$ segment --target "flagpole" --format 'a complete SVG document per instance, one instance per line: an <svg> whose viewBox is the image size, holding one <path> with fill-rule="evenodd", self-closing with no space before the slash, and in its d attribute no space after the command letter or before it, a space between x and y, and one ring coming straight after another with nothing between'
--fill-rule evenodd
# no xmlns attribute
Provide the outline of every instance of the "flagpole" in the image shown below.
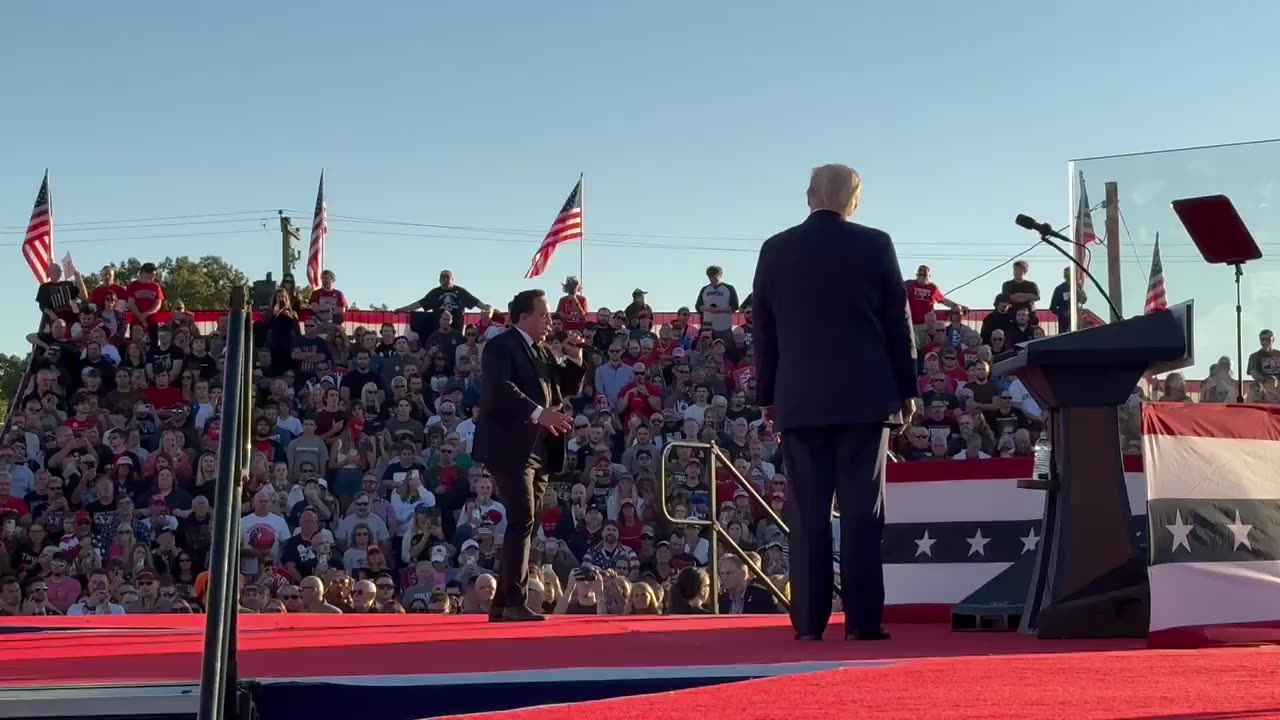
<svg viewBox="0 0 1280 720"><path fill-rule="evenodd" d="M1073 256L1076 261L1070 265L1068 279L1070 286L1069 290L1070 304L1069 313L1071 331L1081 329L1080 318L1080 289L1083 279L1078 268L1084 261L1082 230L1083 214L1081 206L1085 193L1083 172L1081 170L1078 174L1078 189L1075 196L1074 220L1072 230L1072 237L1074 241Z"/></svg>
<svg viewBox="0 0 1280 720"><path fill-rule="evenodd" d="M579 199L581 208L580 219L580 227L582 234L579 240L579 282L580 286L584 286L584 256L585 232L585 187L584 174L580 173L579 187L580 185Z"/></svg>

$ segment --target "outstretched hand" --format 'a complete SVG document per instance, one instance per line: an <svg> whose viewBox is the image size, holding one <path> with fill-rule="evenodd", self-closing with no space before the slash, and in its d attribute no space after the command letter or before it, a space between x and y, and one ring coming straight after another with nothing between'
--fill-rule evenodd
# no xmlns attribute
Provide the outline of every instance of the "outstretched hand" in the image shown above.
<svg viewBox="0 0 1280 720"><path fill-rule="evenodd" d="M546 409L539 416L537 423L539 426L545 429L553 435L558 436L569 432L573 427L573 420L563 413L550 409Z"/></svg>

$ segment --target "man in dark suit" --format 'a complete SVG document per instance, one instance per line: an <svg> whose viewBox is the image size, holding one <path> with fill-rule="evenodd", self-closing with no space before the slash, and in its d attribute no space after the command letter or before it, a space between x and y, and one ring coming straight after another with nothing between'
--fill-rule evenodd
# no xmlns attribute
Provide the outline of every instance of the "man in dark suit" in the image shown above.
<svg viewBox="0 0 1280 720"><path fill-rule="evenodd" d="M860 178L850 167L829 165L814 169L808 191L809 219L765 241L759 256L753 288L754 349L758 380L758 399L781 434L784 465L792 486L786 508L790 532L791 620L799 640L820 640L830 619L834 584L831 516L834 493L841 512L841 571L846 639L888 639L882 625L884 590L881 554L884 470L890 426L902 423L902 413L912 413L917 389L914 342L903 281L891 238L882 231L849 222L860 195Z"/></svg>
<svg viewBox="0 0 1280 720"><path fill-rule="evenodd" d="M509 306L512 327L486 342L482 357L483 389L473 449L473 459L486 465L496 481L499 496L507 511L507 526L501 550L498 588L490 607L490 621L529 621L546 619L526 606L530 545L535 534L537 503L544 493L550 472L559 472L564 464L565 436L574 426L571 418L559 411L566 397L579 393L584 374L581 339L574 331L562 345L564 356L556 357L543 343L551 327L551 316L542 290L525 290L515 296Z"/></svg>

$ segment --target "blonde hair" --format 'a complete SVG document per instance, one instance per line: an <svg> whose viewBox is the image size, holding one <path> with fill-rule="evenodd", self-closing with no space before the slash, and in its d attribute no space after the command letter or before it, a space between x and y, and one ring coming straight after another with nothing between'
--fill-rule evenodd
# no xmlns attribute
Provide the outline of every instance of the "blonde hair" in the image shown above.
<svg viewBox="0 0 1280 720"><path fill-rule="evenodd" d="M813 169L807 195L811 210L827 210L837 212L843 217L850 217L857 207L860 199L861 181L859 174L852 168L839 164L827 164Z"/></svg>

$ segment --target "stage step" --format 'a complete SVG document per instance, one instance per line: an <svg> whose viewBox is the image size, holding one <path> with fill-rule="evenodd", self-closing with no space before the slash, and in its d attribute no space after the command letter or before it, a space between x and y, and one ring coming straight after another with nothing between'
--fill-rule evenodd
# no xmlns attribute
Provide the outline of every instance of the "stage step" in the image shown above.
<svg viewBox="0 0 1280 720"><path fill-rule="evenodd" d="M989 606L970 606L958 605L952 610L951 623L951 631L984 632L1016 632L1021 622L1022 605L1012 606L1002 612L1000 608Z"/></svg>

